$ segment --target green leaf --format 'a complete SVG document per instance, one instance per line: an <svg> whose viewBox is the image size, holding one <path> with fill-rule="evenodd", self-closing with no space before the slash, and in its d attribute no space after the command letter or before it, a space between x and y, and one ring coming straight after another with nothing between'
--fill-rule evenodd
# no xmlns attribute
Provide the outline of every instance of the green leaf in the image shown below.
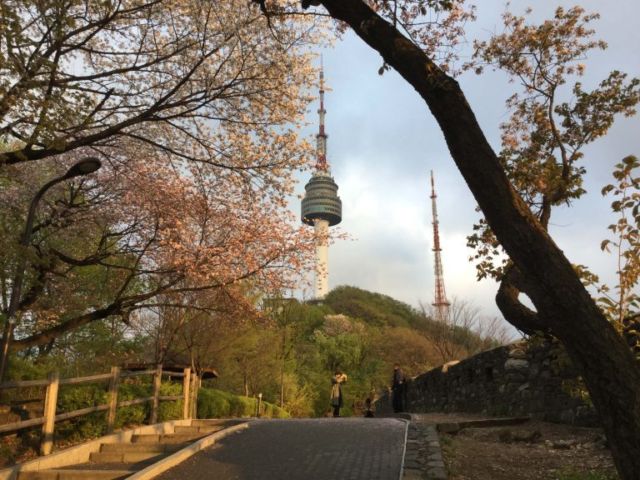
<svg viewBox="0 0 640 480"><path fill-rule="evenodd" d="M614 189L614 186L610 184L602 188L601 193L603 196L610 192L610 191Z"/></svg>

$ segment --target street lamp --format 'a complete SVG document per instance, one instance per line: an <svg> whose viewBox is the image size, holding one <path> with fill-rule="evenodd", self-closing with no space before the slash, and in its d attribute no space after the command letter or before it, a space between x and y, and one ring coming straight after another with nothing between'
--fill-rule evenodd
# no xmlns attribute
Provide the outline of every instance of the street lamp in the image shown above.
<svg viewBox="0 0 640 480"><path fill-rule="evenodd" d="M24 230L20 240L20 245L26 248L30 243L36 209L39 202L48 189L61 182L79 176L87 175L96 171L101 167L101 163L99 159L92 157L88 157L79 161L69 168L67 172L63 175L53 179L40 188L32 200L30 205ZM22 287L26 265L26 255L20 255L18 262L12 287L12 291L2 338L0 357L0 383L4 382L4 378L8 361L9 348L16 322L16 315L20 300Z"/></svg>

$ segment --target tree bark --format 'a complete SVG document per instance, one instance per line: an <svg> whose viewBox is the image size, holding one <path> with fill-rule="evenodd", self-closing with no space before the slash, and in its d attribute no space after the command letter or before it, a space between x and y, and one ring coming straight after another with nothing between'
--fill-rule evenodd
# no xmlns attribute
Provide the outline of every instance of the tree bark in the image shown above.
<svg viewBox="0 0 640 480"><path fill-rule="evenodd" d="M595 304L567 259L513 188L483 133L458 83L446 74L418 47L402 35L361 0L321 0L333 18L346 22L362 40L381 54L385 62L394 68L423 98L443 131L450 153L494 232L513 262L527 279L528 293L537 309L538 316L560 339L584 378L592 400L600 415L618 471L624 480L640 479L640 369L629 349Z"/></svg>
<svg viewBox="0 0 640 480"><path fill-rule="evenodd" d="M545 322L540 320L539 315L528 308L519 301L519 294L527 291L523 285L524 281L522 273L512 264L507 267L504 275L500 282L500 286L496 295L496 303L504 317L514 326L526 334L531 335L537 332L550 333L549 327Z"/></svg>

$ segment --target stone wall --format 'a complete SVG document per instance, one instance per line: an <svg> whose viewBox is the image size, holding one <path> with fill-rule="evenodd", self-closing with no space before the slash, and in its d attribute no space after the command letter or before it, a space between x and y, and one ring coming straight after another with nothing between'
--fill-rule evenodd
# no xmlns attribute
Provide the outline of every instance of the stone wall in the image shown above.
<svg viewBox="0 0 640 480"><path fill-rule="evenodd" d="M412 413L433 412L465 412L482 414L490 416L529 416L543 420L580 425L596 425L598 421L595 411L588 401L577 394L570 394L567 385L575 384L576 374L567 362L557 361L558 349L546 343L535 347L522 342L481 353L459 362L452 362L407 381L405 391L405 410ZM390 394L386 393L376 403L377 411L382 414L391 412Z"/></svg>

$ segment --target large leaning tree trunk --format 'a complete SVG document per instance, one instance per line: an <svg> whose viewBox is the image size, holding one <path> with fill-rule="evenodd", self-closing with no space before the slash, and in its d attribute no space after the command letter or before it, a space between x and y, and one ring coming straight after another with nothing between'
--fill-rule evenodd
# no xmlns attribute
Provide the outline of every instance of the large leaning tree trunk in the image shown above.
<svg viewBox="0 0 640 480"><path fill-rule="evenodd" d="M516 266L527 280L527 291L537 310L538 317L564 344L571 358L583 375L592 400L600 415L620 475L624 480L640 479L640 367L622 338L607 321L586 290L569 262L513 188L481 129L458 83L440 69L425 53L361 0L321 0L307 3L321 3L333 17L346 23L414 88L425 101L441 128L452 156L497 237Z"/></svg>

